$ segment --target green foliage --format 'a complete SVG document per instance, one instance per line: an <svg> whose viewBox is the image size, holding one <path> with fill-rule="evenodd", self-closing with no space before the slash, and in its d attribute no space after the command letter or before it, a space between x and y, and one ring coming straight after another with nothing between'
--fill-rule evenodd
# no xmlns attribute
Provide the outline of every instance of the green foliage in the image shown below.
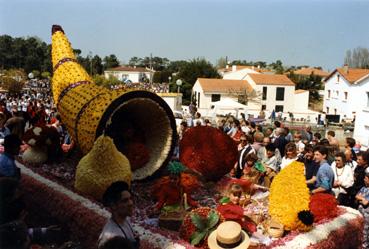
<svg viewBox="0 0 369 249"><path fill-rule="evenodd" d="M274 70L276 74L282 74L284 73L284 69L282 61L278 60L275 62L270 64L269 67L270 67Z"/></svg>
<svg viewBox="0 0 369 249"><path fill-rule="evenodd" d="M39 78L40 76L40 71L36 70L32 70L32 75L33 73L34 78Z"/></svg>
<svg viewBox="0 0 369 249"><path fill-rule="evenodd" d="M41 74L41 78L45 79L49 79L51 76L50 72L44 71L46 72L42 72Z"/></svg>
<svg viewBox="0 0 369 249"><path fill-rule="evenodd" d="M51 62L50 49L48 45L37 37L17 38L13 38L7 35L2 35L0 38L0 67L4 69L20 68L24 69L26 73L30 73L34 70L41 71L47 71L51 72Z"/></svg>
<svg viewBox="0 0 369 249"><path fill-rule="evenodd" d="M168 167L167 167L169 172L174 175L180 175L180 173L181 173L186 169L184 165L183 164L179 162L174 161L169 163Z"/></svg>
<svg viewBox="0 0 369 249"><path fill-rule="evenodd" d="M111 88L109 87L122 84L124 84L124 83L116 78L117 77L110 76L109 79L106 79L104 75L97 75L97 74L93 76L93 80L97 85L102 86L107 88Z"/></svg>
<svg viewBox="0 0 369 249"><path fill-rule="evenodd" d="M103 66L104 70L112 68L117 67L120 65L119 61L115 55L114 54L110 54L112 55L106 56L104 57L103 62Z"/></svg>
<svg viewBox="0 0 369 249"><path fill-rule="evenodd" d="M148 57L140 58L135 56L130 59L128 64L131 66L135 66L142 67L152 68L156 71L161 71L167 68L169 64L169 60L167 58L157 57Z"/></svg>
<svg viewBox="0 0 369 249"><path fill-rule="evenodd" d="M191 245L196 245L198 244L210 234L215 228L219 221L219 215L213 210L211 210L208 214L208 215L205 219L203 218L199 215L195 213L191 214L191 220L194 225L195 225L196 229L196 231L192 234L190 239L191 241Z"/></svg>
<svg viewBox="0 0 369 249"><path fill-rule="evenodd" d="M313 102L321 100L320 99L319 90L323 90L324 88L321 77L312 73L310 76L303 76L295 75L292 70L287 76L296 84L296 90L301 89L310 91L309 92L309 102Z"/></svg>
<svg viewBox="0 0 369 249"><path fill-rule="evenodd" d="M221 68L225 68L227 64L226 58L224 57L222 57L218 59L216 63L216 68L220 69Z"/></svg>

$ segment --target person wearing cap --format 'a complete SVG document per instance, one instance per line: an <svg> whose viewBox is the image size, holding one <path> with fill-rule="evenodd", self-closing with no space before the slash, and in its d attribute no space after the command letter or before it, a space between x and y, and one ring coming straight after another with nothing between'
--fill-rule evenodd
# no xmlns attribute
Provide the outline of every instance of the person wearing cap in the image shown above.
<svg viewBox="0 0 369 249"><path fill-rule="evenodd" d="M211 233L208 238L208 245L210 249L226 249L224 248L233 249L245 249L249 247L250 241L249 237L246 232L242 230L240 225L236 222L232 221L225 221L218 226L216 230Z"/></svg>
<svg viewBox="0 0 369 249"><path fill-rule="evenodd" d="M118 181L113 183L108 187L103 196L103 202L104 206L108 207L112 214L111 218L108 220L101 233L98 240L98 247L101 248L106 241L116 236L122 237L130 240L132 245L135 249L139 248L139 239L135 233L132 227L129 217L132 215L134 206L131 193L128 184L122 181Z"/></svg>
<svg viewBox="0 0 369 249"><path fill-rule="evenodd" d="M369 171L367 171L366 170L364 179L365 185L360 190L357 194L355 198L359 203L359 208L358 208L360 212L364 217L363 241L362 248L368 248L369 246Z"/></svg>
<svg viewBox="0 0 369 249"><path fill-rule="evenodd" d="M0 177L13 177L17 179L20 179L20 169L16 166L15 162L15 158L19 153L22 142L16 135L12 134L7 136L6 136L4 140L4 153L0 155Z"/></svg>

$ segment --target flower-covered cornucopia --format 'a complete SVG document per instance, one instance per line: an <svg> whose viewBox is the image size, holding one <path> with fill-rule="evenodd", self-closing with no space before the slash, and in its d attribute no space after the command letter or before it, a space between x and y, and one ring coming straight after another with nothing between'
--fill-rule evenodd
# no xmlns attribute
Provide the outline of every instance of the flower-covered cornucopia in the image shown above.
<svg viewBox="0 0 369 249"><path fill-rule="evenodd" d="M151 175L170 160L175 145L176 127L174 116L170 108L163 99L151 92L132 89L110 90L95 84L85 70L77 61L70 44L61 27L53 24L52 33L52 54L53 74L52 85L53 97L59 113L70 135L84 154L88 153L92 147L95 140L102 134L112 137L119 151L126 154L133 166L133 179L143 179ZM135 129L143 139L139 141L124 141L124 147L119 146L122 134L127 136L128 130L121 126L122 122ZM140 151L142 155L138 155Z"/></svg>
<svg viewBox="0 0 369 249"><path fill-rule="evenodd" d="M44 163L48 160L54 160L60 155L61 151L61 146L60 135L54 127L43 126L41 127L38 126L31 128L26 131L23 137L23 141L29 146L24 153L22 157L25 162L36 164Z"/></svg>
<svg viewBox="0 0 369 249"><path fill-rule="evenodd" d="M185 132L183 138L180 143L180 160L184 165L201 174L205 179L214 181L218 180L226 174L230 172L237 160L237 155L238 155L236 143L228 136L218 129L207 126L198 126L189 129Z"/></svg>

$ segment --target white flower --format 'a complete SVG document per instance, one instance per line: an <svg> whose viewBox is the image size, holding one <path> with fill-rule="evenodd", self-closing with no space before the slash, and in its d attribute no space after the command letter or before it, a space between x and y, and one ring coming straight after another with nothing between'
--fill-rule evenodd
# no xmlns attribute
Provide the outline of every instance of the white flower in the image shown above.
<svg viewBox="0 0 369 249"><path fill-rule="evenodd" d="M30 146L34 146L36 144L36 140L32 138L32 139L29 140L28 143Z"/></svg>
<svg viewBox="0 0 369 249"><path fill-rule="evenodd" d="M35 127L33 130L33 132L36 136L40 136L41 131L42 133L42 128L39 127Z"/></svg>

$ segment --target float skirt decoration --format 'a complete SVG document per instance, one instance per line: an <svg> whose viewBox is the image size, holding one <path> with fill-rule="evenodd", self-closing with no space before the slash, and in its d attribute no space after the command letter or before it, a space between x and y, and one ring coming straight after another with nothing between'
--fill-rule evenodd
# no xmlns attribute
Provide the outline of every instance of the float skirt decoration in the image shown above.
<svg viewBox="0 0 369 249"><path fill-rule="evenodd" d="M164 100L152 92L127 89L119 90L110 90L96 85L86 71L77 62L71 46L61 27L53 24L52 33L52 54L53 74L52 85L53 97L63 121L74 140L85 154L91 149L95 139L104 133L112 137L116 144L122 140L120 136L130 128L123 130L118 124L125 123L134 128L143 137L144 143L150 153L150 158L143 167L133 171L133 179L143 179L151 175L164 164L169 161L175 144L176 128L175 120L171 110Z"/></svg>

